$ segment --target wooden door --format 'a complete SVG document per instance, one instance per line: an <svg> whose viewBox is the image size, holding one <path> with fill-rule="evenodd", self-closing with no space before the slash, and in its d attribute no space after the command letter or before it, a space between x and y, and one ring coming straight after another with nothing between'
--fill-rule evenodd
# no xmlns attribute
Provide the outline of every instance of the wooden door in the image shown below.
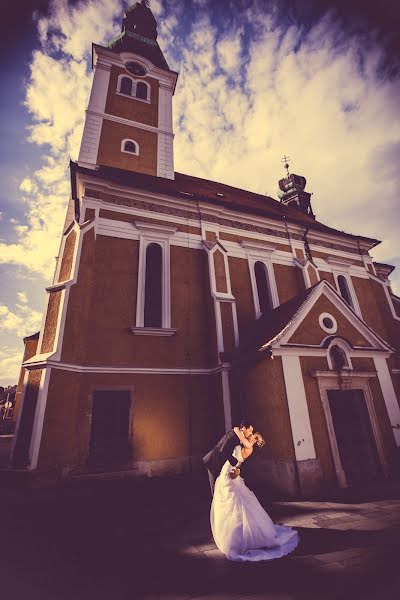
<svg viewBox="0 0 400 600"><path fill-rule="evenodd" d="M92 408L92 419L89 458L89 464L97 466L115 466L124 464L129 460L131 452L130 429L130 420L131 394L129 390L105 391L97 391L93 392Z"/></svg>
<svg viewBox="0 0 400 600"><path fill-rule="evenodd" d="M380 474L380 464L364 394L360 388L353 390L328 390L328 398L342 467L345 473L348 485L352 485L374 479Z"/></svg>

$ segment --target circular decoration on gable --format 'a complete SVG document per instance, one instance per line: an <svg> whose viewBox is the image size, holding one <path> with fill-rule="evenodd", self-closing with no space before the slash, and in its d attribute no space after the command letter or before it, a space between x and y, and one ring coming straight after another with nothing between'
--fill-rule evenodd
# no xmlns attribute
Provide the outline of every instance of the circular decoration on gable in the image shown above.
<svg viewBox="0 0 400 600"><path fill-rule="evenodd" d="M140 64L132 61L125 64L125 69L130 73L136 76L145 76L147 73L146 69Z"/></svg>
<svg viewBox="0 0 400 600"><path fill-rule="evenodd" d="M319 324L320 326L325 332L333 334L337 331L337 323L334 317L328 313L321 313L319 316Z"/></svg>

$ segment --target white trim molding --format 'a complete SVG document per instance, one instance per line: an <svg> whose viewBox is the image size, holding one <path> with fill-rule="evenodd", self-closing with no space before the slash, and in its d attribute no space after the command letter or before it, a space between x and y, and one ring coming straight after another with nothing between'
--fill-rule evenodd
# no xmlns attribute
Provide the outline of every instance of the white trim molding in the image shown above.
<svg viewBox="0 0 400 600"><path fill-rule="evenodd" d="M333 315L332 315L328 313L324 312L319 315L319 324L322 329L327 333L332 334L336 333L337 329L337 322ZM324 322L325 319L328 319L332 321L332 327L330 328L327 327Z"/></svg>
<svg viewBox="0 0 400 600"><path fill-rule="evenodd" d="M49 383L51 375L51 368L42 370L35 413L29 454L30 460L28 468L30 470L36 469L38 461L40 446L42 437L44 418L47 403Z"/></svg>
<svg viewBox="0 0 400 600"><path fill-rule="evenodd" d="M362 315L359 303L355 291L351 277L348 272L343 269L335 269L332 271L335 280L335 284L339 295L341 296L341 294L338 280L339 276L343 276L346 282L351 302L351 306L350 306L359 317L362 318Z"/></svg>
<svg viewBox="0 0 400 600"><path fill-rule="evenodd" d="M292 355L282 355L282 362L285 385L294 447L295 451L296 461L303 461L317 458L314 445L313 437L303 379L299 357Z"/></svg>
<svg viewBox="0 0 400 600"><path fill-rule="evenodd" d="M400 446L400 407L398 402L389 370L386 358L374 357L374 362L378 377L379 382L383 396L397 446Z"/></svg>
<svg viewBox="0 0 400 600"><path fill-rule="evenodd" d="M246 240L242 240L240 244L247 254L248 264L254 304L255 318L258 319L261 315L261 311L255 274L255 265L259 262L263 264L265 268L272 308L279 306L279 299L273 265L272 257L276 251L276 245L271 243L255 242Z"/></svg>
<svg viewBox="0 0 400 600"><path fill-rule="evenodd" d="M336 371L332 361L331 350L333 346L338 346L344 353L346 357L347 362L347 366L343 367L345 369L352 369L351 355L353 354L353 348L346 342L340 338L334 338L330 343L326 351L327 353L326 355L329 369L332 371Z"/></svg>
<svg viewBox="0 0 400 600"><path fill-rule="evenodd" d="M381 434L375 410L373 398L368 381L371 377L376 377L376 372L357 372L347 371L339 373L330 371L314 371L312 374L317 380L321 401L323 407L328 433L337 479L340 487L347 487L348 482L342 465L328 397L328 390L341 390L345 385L345 389L361 389L363 392L374 437L375 444L378 452L380 463L385 474L387 474L387 466L384 453Z"/></svg>

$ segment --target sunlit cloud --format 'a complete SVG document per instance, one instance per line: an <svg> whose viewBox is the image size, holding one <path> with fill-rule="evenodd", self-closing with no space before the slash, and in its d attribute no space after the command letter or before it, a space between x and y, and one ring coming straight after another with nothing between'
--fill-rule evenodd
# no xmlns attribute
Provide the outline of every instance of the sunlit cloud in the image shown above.
<svg viewBox="0 0 400 600"><path fill-rule="evenodd" d="M25 304L17 304L15 311L10 310L7 306L0 304L0 329L5 332L16 334L20 338L32 333L33 330L37 330L40 325L42 316L40 312L31 309Z"/></svg>

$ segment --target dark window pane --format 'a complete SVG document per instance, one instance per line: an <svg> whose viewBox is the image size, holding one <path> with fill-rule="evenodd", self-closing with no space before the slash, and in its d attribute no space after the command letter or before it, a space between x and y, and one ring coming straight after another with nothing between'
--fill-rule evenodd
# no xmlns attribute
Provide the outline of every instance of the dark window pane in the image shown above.
<svg viewBox="0 0 400 600"><path fill-rule="evenodd" d="M272 304L269 285L266 266L260 262L256 262L254 267L260 308L261 314L272 310Z"/></svg>
<svg viewBox="0 0 400 600"><path fill-rule="evenodd" d="M162 327L162 249L160 245L152 243L148 246L146 252L145 294L144 327Z"/></svg>
<svg viewBox="0 0 400 600"><path fill-rule="evenodd" d="M339 275L338 278L338 282L340 293L343 299L352 307L352 303L350 293L346 279L343 275Z"/></svg>
<svg viewBox="0 0 400 600"><path fill-rule="evenodd" d="M147 93L148 95L147 85L143 82L139 82L137 83L136 92L136 97L142 99L146 99L147 101Z"/></svg>
<svg viewBox="0 0 400 600"><path fill-rule="evenodd" d="M136 153L137 152L136 148L136 144L132 141L126 141L124 145L124 150L128 152Z"/></svg>
<svg viewBox="0 0 400 600"><path fill-rule="evenodd" d="M121 81L120 90L121 93L128 95L132 95L132 81L131 79L127 77L123 77Z"/></svg>
<svg viewBox="0 0 400 600"><path fill-rule="evenodd" d="M344 351L339 346L335 345L331 348L330 352L332 363L334 370L336 370L340 371L343 367L348 367L348 363L346 355Z"/></svg>

